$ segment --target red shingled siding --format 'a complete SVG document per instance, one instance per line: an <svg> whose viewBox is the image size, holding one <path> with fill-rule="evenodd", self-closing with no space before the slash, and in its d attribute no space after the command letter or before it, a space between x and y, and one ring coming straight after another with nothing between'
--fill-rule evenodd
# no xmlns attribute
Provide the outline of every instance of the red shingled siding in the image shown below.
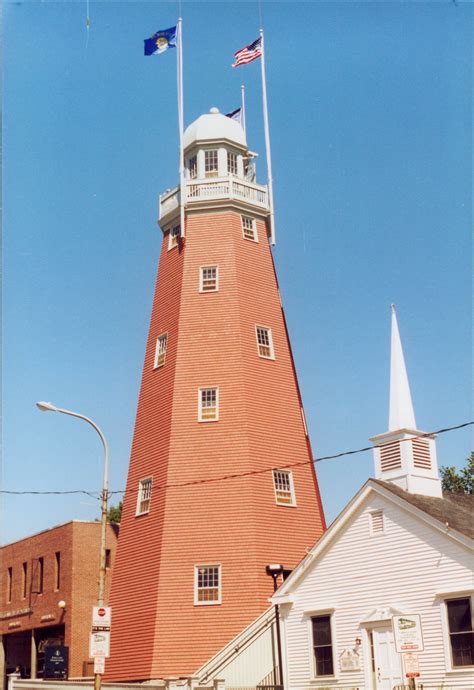
<svg viewBox="0 0 474 690"><path fill-rule="evenodd" d="M107 678L117 680L155 678L173 674L191 674L268 607L273 582L265 573L265 564L276 561L293 568L323 531L323 518L313 470L310 463L294 469L297 508L275 505L271 468L311 458L301 418L299 395L264 224L258 222L259 243L243 240L239 213L226 211L189 214L185 250L167 252L167 237L162 252L138 412L112 596L114 615L112 657L107 664ZM134 518L138 479L151 475L162 484L166 473L168 485L259 469L270 469L265 474L167 489L166 494L154 490L150 515ZM222 566L222 605L194 606L194 564L218 564ZM198 387L220 386L219 422L198 423ZM258 358L254 325L271 326L276 356L274 361ZM161 325L170 335L166 365L159 373L151 369L160 313ZM199 267L219 265L219 292L199 294Z"/></svg>

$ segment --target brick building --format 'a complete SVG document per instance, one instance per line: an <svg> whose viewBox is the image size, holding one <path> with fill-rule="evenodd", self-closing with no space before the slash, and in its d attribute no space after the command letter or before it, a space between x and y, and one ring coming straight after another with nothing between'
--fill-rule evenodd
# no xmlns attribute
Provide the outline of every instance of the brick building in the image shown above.
<svg viewBox="0 0 474 690"><path fill-rule="evenodd" d="M16 666L20 665L25 676L42 677L45 647L51 644L66 645L69 649L69 677L79 677L92 675L92 664L88 652L92 607L97 600L100 535L100 523L73 520L0 548L1 570L0 643L0 668L3 683L7 674L14 671ZM118 530L117 525L109 525L107 535L107 557L106 602L108 598Z"/></svg>

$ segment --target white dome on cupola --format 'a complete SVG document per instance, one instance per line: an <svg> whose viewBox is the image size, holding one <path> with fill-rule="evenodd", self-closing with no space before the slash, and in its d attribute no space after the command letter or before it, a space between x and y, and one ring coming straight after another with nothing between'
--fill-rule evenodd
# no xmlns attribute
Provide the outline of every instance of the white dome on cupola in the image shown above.
<svg viewBox="0 0 474 690"><path fill-rule="evenodd" d="M246 150L247 148L245 132L242 127L238 122L222 114L215 106L206 114L202 115L187 127L184 133L183 145L185 150L200 143L215 142L225 142Z"/></svg>

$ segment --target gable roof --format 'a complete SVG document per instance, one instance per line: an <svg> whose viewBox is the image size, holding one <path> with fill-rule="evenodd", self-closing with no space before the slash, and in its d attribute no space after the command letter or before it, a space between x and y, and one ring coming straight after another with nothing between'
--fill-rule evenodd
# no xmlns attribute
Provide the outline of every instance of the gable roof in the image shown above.
<svg viewBox="0 0 474 690"><path fill-rule="evenodd" d="M444 493L442 498L428 496L417 494L411 494L392 483L374 479L370 480L383 487L451 528L473 539L474 539L474 495L448 493Z"/></svg>
<svg viewBox="0 0 474 690"><path fill-rule="evenodd" d="M442 532L448 537L464 544L468 548L472 548L474 535L472 520L474 504L474 497L470 495L452 494L444 494L442 499L416 494L411 494L391 483L373 479L369 479L349 502L309 552L300 562L270 600L275 604L285 603L291 601L287 596L302 577L313 561L319 557L325 550L340 531L350 520L352 516L371 492L375 492L389 500L393 500L397 504Z"/></svg>

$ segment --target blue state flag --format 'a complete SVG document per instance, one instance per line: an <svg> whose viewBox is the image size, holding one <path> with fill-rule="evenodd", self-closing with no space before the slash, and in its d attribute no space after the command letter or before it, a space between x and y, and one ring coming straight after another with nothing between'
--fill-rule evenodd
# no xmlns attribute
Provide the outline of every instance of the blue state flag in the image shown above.
<svg viewBox="0 0 474 690"><path fill-rule="evenodd" d="M172 47L176 47L177 39L177 27L175 26L168 29L158 31L150 38L144 40L144 54L149 55L160 54Z"/></svg>

